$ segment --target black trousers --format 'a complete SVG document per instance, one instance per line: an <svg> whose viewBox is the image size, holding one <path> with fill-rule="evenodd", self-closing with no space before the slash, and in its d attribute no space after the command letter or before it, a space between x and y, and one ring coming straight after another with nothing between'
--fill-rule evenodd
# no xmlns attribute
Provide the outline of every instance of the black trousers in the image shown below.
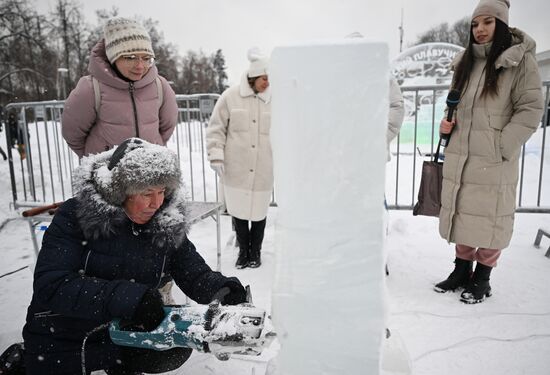
<svg viewBox="0 0 550 375"><path fill-rule="evenodd" d="M249 221L240 219L233 217L233 220L236 234L240 249L248 251L257 251L261 250L265 230L266 222L266 217L262 220L258 221L251 221L251 224L249 228Z"/></svg>

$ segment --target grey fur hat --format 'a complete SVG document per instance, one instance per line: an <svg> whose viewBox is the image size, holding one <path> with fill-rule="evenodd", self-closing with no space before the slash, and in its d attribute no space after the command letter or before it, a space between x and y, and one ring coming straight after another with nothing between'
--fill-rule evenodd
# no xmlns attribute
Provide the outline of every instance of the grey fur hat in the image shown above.
<svg viewBox="0 0 550 375"><path fill-rule="evenodd" d="M152 144L138 138L131 138L126 140L113 151L107 151L113 155L96 169L93 178L96 189L105 201L116 206L121 206L129 195L139 193L151 187L162 186L166 188L165 197L171 197L180 185L181 172L178 159L175 153L163 146Z"/></svg>

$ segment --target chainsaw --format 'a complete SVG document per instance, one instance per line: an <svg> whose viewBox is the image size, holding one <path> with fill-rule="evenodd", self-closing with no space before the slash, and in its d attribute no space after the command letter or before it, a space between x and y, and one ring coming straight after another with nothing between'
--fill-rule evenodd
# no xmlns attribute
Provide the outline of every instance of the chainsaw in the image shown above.
<svg viewBox="0 0 550 375"><path fill-rule="evenodd" d="M190 348L202 352L214 354L219 360L228 360L232 354L250 355L255 356L260 355L263 349L269 346L275 335L266 324L266 314L265 310L255 307L250 303L243 303L235 306L221 305L217 300L207 305L186 305L164 306L165 317L158 327L148 332L135 331L124 327L124 323L119 320L115 320L110 323L109 330L111 340L118 345L156 350L161 351L179 347Z"/></svg>

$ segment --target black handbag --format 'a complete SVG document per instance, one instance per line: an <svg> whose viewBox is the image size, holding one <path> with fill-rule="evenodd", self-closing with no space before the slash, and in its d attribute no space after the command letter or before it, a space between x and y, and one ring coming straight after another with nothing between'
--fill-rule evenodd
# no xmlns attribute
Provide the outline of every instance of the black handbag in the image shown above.
<svg viewBox="0 0 550 375"><path fill-rule="evenodd" d="M421 180L418 195L418 202L414 205L413 212L414 216L420 215L427 216L439 217L439 214L441 206L441 196L443 173L443 163L438 161L441 143L441 138L438 144L437 150L433 157L433 160L423 162Z"/></svg>

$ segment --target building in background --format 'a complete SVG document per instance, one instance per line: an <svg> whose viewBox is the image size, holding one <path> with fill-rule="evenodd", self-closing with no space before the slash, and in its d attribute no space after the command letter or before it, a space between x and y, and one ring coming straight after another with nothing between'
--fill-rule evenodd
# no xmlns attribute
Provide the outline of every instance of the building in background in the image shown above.
<svg viewBox="0 0 550 375"><path fill-rule="evenodd" d="M452 73L450 66L455 56L465 48L449 43L424 43L408 48L397 56L391 63L391 73L402 87L413 86L417 87L421 86L446 85L451 85ZM437 91L435 97L432 90L421 90L417 92L413 91L404 91L404 99L406 112L406 116L412 116L423 106L431 106L435 98L436 102L440 102L440 105L444 105L446 94L446 90Z"/></svg>

